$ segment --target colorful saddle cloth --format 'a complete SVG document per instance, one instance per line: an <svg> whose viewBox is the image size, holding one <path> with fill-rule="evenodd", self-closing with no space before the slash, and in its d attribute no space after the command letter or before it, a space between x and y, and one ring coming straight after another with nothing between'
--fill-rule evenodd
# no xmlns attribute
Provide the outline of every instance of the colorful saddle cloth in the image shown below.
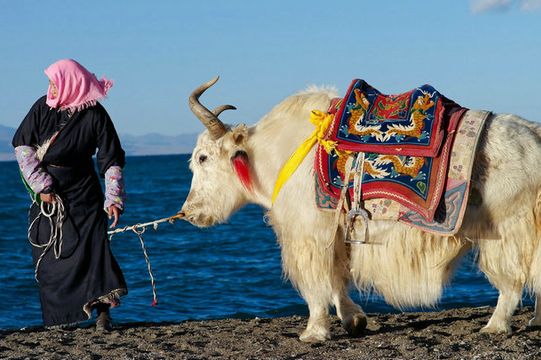
<svg viewBox="0 0 541 360"><path fill-rule="evenodd" d="M358 152L372 152L380 154L401 155L429 157L436 157L443 143L444 137L452 129L448 129L450 118L449 111L459 108L457 104L444 97L430 85L424 85L405 93L397 95L384 95L363 80L355 79L350 86L338 109L329 139L338 142L340 149Z"/></svg>
<svg viewBox="0 0 541 360"><path fill-rule="evenodd" d="M373 218L393 218L435 233L446 234L454 233L459 228L469 189L469 178L473 153L476 147L478 137L486 116L469 124L462 118L466 110L441 95L428 84L402 95L386 97L361 80L354 80L345 98L336 106L340 108L327 132L327 137L337 141L336 147L339 151L328 154L322 146L318 146L316 153L316 200L320 208L335 208L342 187L347 157L343 151L365 152L365 160L362 181L362 191L365 208L370 212ZM426 105L424 109L436 108L430 121L430 126L424 126L420 137L425 143L424 148L419 148L417 134L404 135L399 137L387 135L378 136L386 145L374 145L375 136L364 137L360 136L347 138L360 142L354 147L352 141L340 139L349 131L339 131L340 127L344 128L344 118L352 118L351 113L358 109L359 99L367 98L362 91L356 89L370 89L371 94L377 94L375 104L386 104L388 110L393 107L393 98L401 104L404 98L409 98L409 106L404 107L396 105L396 109L401 109L401 114L420 114L420 110L412 109L420 96L425 104L432 104L430 108ZM379 131L396 134L397 124L381 118L378 125ZM469 170L454 177L447 177L450 156L454 160L452 167ZM461 153L451 155L456 132L459 125ZM418 156L419 152L425 154L428 148L436 152L436 157ZM431 128L442 133L441 142L429 140L436 138ZM367 115L373 113L373 106L368 106L363 119L374 119ZM353 191L353 179L349 179L350 196ZM401 145L399 150L393 150L390 144L396 148L399 140ZM461 133L471 134L473 138L465 136ZM355 119L353 126L360 123ZM355 100L350 97L353 92Z"/></svg>

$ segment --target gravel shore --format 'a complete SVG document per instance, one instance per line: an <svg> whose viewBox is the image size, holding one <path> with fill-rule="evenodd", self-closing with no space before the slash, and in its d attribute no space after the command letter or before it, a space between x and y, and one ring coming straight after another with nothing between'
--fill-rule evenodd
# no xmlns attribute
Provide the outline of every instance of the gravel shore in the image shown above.
<svg viewBox="0 0 541 360"><path fill-rule="evenodd" d="M5 359L232 359L491 359L541 359L541 329L525 327L532 314L533 308L527 307L519 310L513 318L513 335L482 335L478 330L488 322L493 307L455 309L437 312L390 314L369 314L369 327L359 338L350 338L342 328L337 317L332 318L332 340L323 343L307 344L298 341L298 335L306 324L307 318L298 316L269 319L229 319L205 321L189 321L178 323L137 323L117 324L111 333L103 334L96 333L92 327L63 330L51 330L37 329L10 331L0 331L0 358Z"/></svg>

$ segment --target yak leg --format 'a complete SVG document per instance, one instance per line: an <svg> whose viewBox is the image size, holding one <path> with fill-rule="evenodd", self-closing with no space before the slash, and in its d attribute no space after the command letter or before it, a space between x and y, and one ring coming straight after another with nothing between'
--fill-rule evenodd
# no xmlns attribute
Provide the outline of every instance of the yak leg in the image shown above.
<svg viewBox="0 0 541 360"><path fill-rule="evenodd" d="M367 318L361 307L353 302L349 296L346 289L344 290L334 296L334 303L336 308L337 316L341 319L343 328L352 336L359 336L366 327L367 325Z"/></svg>
<svg viewBox="0 0 541 360"><path fill-rule="evenodd" d="M283 267L284 273L307 303L309 310L309 317L307 326L300 336L300 340L306 342L318 342L330 339L329 306L332 300L332 256L310 235L296 237L284 236L288 234L284 230L280 235L279 240L281 247Z"/></svg>
<svg viewBox="0 0 541 360"><path fill-rule="evenodd" d="M541 250L539 244L536 249L536 255L531 268L530 273L535 274L535 279L532 279L535 285L531 286L534 290L536 294L535 309L535 313L534 317L529 321L528 326L536 327L541 326L541 290L539 284L541 283L541 279L539 279L540 274ZM534 208L534 220L535 226L537 230L537 241L533 240L538 244L541 242L541 189L539 189L537 194L536 201Z"/></svg>
<svg viewBox="0 0 541 360"><path fill-rule="evenodd" d="M301 214L288 208L277 202L270 213L270 220L278 237L281 248L283 268L284 273L287 277L298 290L308 305L310 314L307 326L300 336L300 340L306 342L317 342L330 339L329 307L336 298L347 298L347 287L350 279L349 262L344 242L333 241L337 234L337 230L334 225L334 213L323 213L314 206L313 196L306 196L306 203L302 206L302 198L295 203L303 209ZM340 314L347 316L359 311L352 306L352 301L348 299L338 303ZM313 189L313 184L299 180L299 184L295 184L295 179L290 179L287 185L297 189L304 189L301 194L309 194Z"/></svg>
<svg viewBox="0 0 541 360"><path fill-rule="evenodd" d="M541 295L537 294L536 295L535 308L535 312L534 317L529 321L528 326L534 327L538 327L541 326Z"/></svg>
<svg viewBox="0 0 541 360"><path fill-rule="evenodd" d="M367 325L367 318L361 307L353 302L349 295L347 286L349 281L350 274L347 265L349 262L348 250L344 242L339 240L344 238L344 234L342 233L342 229L339 229L334 242L335 260L340 265L336 269L342 271L341 277L337 282L333 283L333 302L335 306L337 315L340 319L342 323L342 327L352 336L359 336L366 327Z"/></svg>
<svg viewBox="0 0 541 360"><path fill-rule="evenodd" d="M347 270L347 259L345 251L337 251L328 245L329 229L316 229L312 226L307 228L311 233L305 232L305 236L293 235L285 237L289 232L282 230L280 240L284 272L298 290L308 305L310 314L307 326L300 336L300 340L306 342L317 342L330 339L329 307L335 299L339 309L339 313L347 323L352 323L351 328L357 328L362 321L357 314L363 312L347 296L347 285L349 278L349 274ZM297 234L301 226L296 226ZM314 237L316 233L320 237Z"/></svg>
<svg viewBox="0 0 541 360"><path fill-rule="evenodd" d="M510 325L511 318L521 299L522 288L516 289L500 290L497 305L495 310L487 325L481 329L481 333L493 333L497 334L504 333L510 334L512 332Z"/></svg>
<svg viewBox="0 0 541 360"><path fill-rule="evenodd" d="M299 338L301 341L310 343L328 340L331 338L329 329L330 327L328 309L328 305L323 301L317 299L305 297L305 299L308 305L310 314L306 329L302 332Z"/></svg>
<svg viewBox="0 0 541 360"><path fill-rule="evenodd" d="M520 270L520 263L518 259L512 259L512 251L519 252L511 246L505 245L507 239L499 240L487 240L481 245L480 260L480 266L482 271L486 274L488 279L499 291L498 301L494 312L486 326L480 330L484 333L504 333L511 334L511 329L510 324L511 318L520 301L525 278L523 274Z"/></svg>
<svg viewBox="0 0 541 360"><path fill-rule="evenodd" d="M299 338L301 341L310 343L317 342L322 342L331 338L330 331L329 313L330 295L330 290L316 279L316 271L309 274L305 271L302 275L302 279L297 278L290 275L290 278L301 294L304 299L307 303L309 310L309 317L307 327L301 334Z"/></svg>
<svg viewBox="0 0 541 360"><path fill-rule="evenodd" d="M523 289L526 283L530 260L528 259L533 251L530 230L529 218L519 213L520 218L510 218L500 222L498 231L494 239L479 241L480 252L479 261L480 268L486 275L488 279L499 291L498 302L493 314L488 323L481 331L485 333L511 333L510 320L521 299Z"/></svg>
<svg viewBox="0 0 541 360"><path fill-rule="evenodd" d="M510 204L510 208L514 209L513 216L502 217L498 218L493 216L494 222L492 233L484 239L479 241L479 264L482 271L486 274L488 279L499 291L498 303L491 318L482 331L488 333L512 333L510 324L511 318L521 299L524 286L531 286L531 276L537 276L536 272L531 269L532 262L535 258L537 246L532 207L527 201L520 199L525 206ZM525 198L530 198L531 194L524 192Z"/></svg>

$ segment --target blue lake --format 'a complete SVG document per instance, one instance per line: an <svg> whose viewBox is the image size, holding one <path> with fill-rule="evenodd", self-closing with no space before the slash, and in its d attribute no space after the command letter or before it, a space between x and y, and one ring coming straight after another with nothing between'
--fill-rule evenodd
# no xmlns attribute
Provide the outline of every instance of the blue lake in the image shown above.
<svg viewBox="0 0 541 360"><path fill-rule="evenodd" d="M199 229L181 221L174 224L162 224L156 232L150 227L144 235L156 282L159 302L158 307L151 307L152 293L145 261L137 237L132 233L114 235L111 246L128 282L129 294L122 299L122 305L112 311L113 318L118 322L147 321L161 321L176 322L189 319L212 319L228 317L277 317L295 314L307 315L307 307L292 286L281 277L280 250L272 230L263 223L264 210L251 204L235 214L228 223L209 229ZM34 279L30 245L27 240L27 213L29 198L20 180L16 162L0 162L0 180L5 189L0 194L0 304L0 328L18 328L41 325L41 315L37 283ZM191 176L188 166L188 155L165 156L129 157L125 170L126 186L128 197L120 226L146 222L176 214L189 191ZM477 269L471 253L465 258L445 292L438 309L467 306L496 305L497 292ZM361 297L352 289L353 296L367 312L396 312L378 297ZM532 304L527 297L523 303Z"/></svg>

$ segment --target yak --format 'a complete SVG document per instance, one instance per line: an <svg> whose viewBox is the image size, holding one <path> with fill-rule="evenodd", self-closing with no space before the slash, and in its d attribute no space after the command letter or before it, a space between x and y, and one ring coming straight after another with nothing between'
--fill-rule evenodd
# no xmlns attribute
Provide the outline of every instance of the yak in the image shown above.
<svg viewBox="0 0 541 360"><path fill-rule="evenodd" d="M192 225L206 227L225 222L236 210L249 203L257 204L268 210L268 218L280 244L283 272L307 303L309 310L308 326L300 335L300 341L317 342L330 339L329 308L334 306L343 326L350 335L359 335L367 325L367 318L361 307L349 297L349 289L352 283L361 291L374 291L382 295L386 302L400 309L413 306L432 307L437 303L458 260L472 248L476 250L478 266L499 293L497 305L488 323L480 331L487 333L511 333L510 320L522 297L523 288L535 294L536 308L529 326L541 326L541 125L510 114L493 114L487 119L476 151L471 181L472 189L481 199L469 203L461 229L455 236L434 235L395 221L368 220L370 243L359 245L345 245L343 225L333 229L334 213L321 211L315 204L314 167L314 148L285 184L273 204L271 198L278 173L293 152L313 132L313 126L308 120L312 109L326 110L337 93L334 89L313 87L288 97L277 105L253 126L225 124L217 117L222 111L235 108L230 105L223 105L211 111L199 102L200 96L219 79L215 78L195 89L189 98L189 107L207 129L199 135L189 165L193 175L190 191L180 211Z"/></svg>

